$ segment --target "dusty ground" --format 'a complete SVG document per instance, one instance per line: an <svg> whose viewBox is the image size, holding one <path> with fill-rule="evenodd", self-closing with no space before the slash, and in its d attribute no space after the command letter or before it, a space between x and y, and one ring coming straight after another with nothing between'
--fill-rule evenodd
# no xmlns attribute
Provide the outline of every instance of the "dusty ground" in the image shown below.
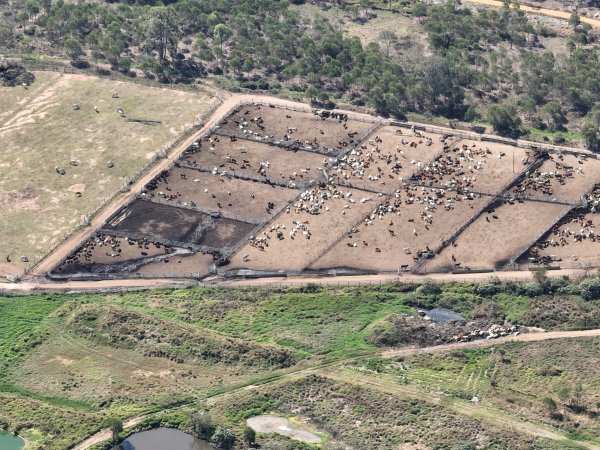
<svg viewBox="0 0 600 450"><path fill-rule="evenodd" d="M99 206L100 202L119 188L125 179L146 165L161 147L180 133L184 126L188 125L209 108L210 97L206 96L78 75L61 75L57 73L36 72L36 81L27 90L20 86L13 88L0 87L0 206L3 216L0 226L0 256L3 262L8 255L14 268L0 267L0 277L7 272L17 272L27 265L19 260L22 255L31 259L43 253L66 232L79 223L83 216ZM116 112L116 106L122 107L128 117L160 120L162 124L154 126L126 122ZM58 175L56 168L65 169L65 176ZM114 161L114 168L107 168L107 161ZM77 102L81 109L75 110L71 107ZM114 92L119 93L119 98L111 98Z"/></svg>
<svg viewBox="0 0 600 450"><path fill-rule="evenodd" d="M428 247L432 250L477 212L486 201L487 197L465 200L460 195L449 212L444 209L445 201L439 206L425 210L426 205L416 202L411 204L403 203L396 214L387 214L380 219L375 217L372 225L363 224L357 228L357 233L350 233L333 248L310 267L314 269L341 267L348 267L369 270L399 270L403 265L406 270L412 266L419 250L423 251ZM422 214L432 215L431 224L422 219ZM415 195L424 195L422 191L419 187Z"/></svg>
<svg viewBox="0 0 600 450"><path fill-rule="evenodd" d="M532 172L521 182L510 191L525 195L540 196L545 196L549 199L554 198L569 201L577 201L599 181L600 161L594 158L581 158L574 155L566 154L562 156L551 154L549 159L545 161L539 168Z"/></svg>
<svg viewBox="0 0 600 450"><path fill-rule="evenodd" d="M328 159L324 156L316 153L301 151L289 151L282 148L248 140L238 140L232 143L228 137L217 136L218 141L204 141L199 152L182 157L182 161L197 165L212 170L217 167L218 173L226 172L262 180L267 179L287 183L292 182L299 183L312 180L319 181L324 181L324 176L321 170Z"/></svg>
<svg viewBox="0 0 600 450"><path fill-rule="evenodd" d="M136 260L159 255L165 254L166 250L164 246L160 244L104 235L100 233L93 238L87 241L83 248L62 264L56 271L57 273L72 272L79 270L82 265L91 264L117 264L126 261Z"/></svg>
<svg viewBox="0 0 600 450"><path fill-rule="evenodd" d="M274 415L260 415L247 419L247 425L259 433L275 433L287 436L293 439L308 443L320 443L321 439L318 435L308 430L308 428L302 424L293 423L287 418Z"/></svg>
<svg viewBox="0 0 600 450"><path fill-rule="evenodd" d="M285 136L289 136L289 142L297 142L303 147L337 149L344 148L360 140L373 124L349 120L345 122L332 118L323 119L316 115L309 113L284 110L262 106L242 106L239 111L221 125L221 129L239 134L248 131L248 136L254 139L267 136L283 142ZM262 118L262 123L253 122L252 119Z"/></svg>
<svg viewBox="0 0 600 450"><path fill-rule="evenodd" d="M600 223L600 217L593 212L569 217L566 221L555 227L546 235L521 259L520 263L526 264L532 261L527 258L532 258L536 261L546 259L550 264L568 268L582 264L598 265L600 261L600 238L596 238L596 233L600 233L597 227ZM581 239L575 238L575 234L583 237Z"/></svg>
<svg viewBox="0 0 600 450"><path fill-rule="evenodd" d="M565 205L527 201L522 203L516 202L512 205L507 203L497 206L488 212L484 212L463 232L459 235L454 244L447 247L435 258L423 267L425 271L436 270L450 270L458 264L463 269L468 267L474 268L493 268L496 263L506 262L515 256L516 252L534 239L551 223L556 220L558 215L566 209Z"/></svg>
<svg viewBox="0 0 600 450"><path fill-rule="evenodd" d="M325 202L325 207L316 215L291 207L289 213L284 213L268 224L255 237L264 241L265 245L254 245L251 241L245 244L234 256L226 269L241 268L260 270L301 270L311 263L323 249L332 244L338 237L342 236L351 225L361 220L372 211L378 200L371 194L349 189L341 189L345 196L350 192L356 203L351 203L345 198L333 198ZM290 234L295 224L303 224L293 239ZM282 239L277 238L276 225L282 225L286 228L280 228ZM360 202L365 196L372 197L370 201L364 203Z"/></svg>
<svg viewBox="0 0 600 450"><path fill-rule="evenodd" d="M158 182L156 188L148 191L147 196L179 202L185 206L195 206L204 210L225 212L228 218L232 215L254 220L264 220L298 194L296 190L279 187L257 182L240 180L184 168L174 168L167 177L162 177Z"/></svg>
<svg viewBox="0 0 600 450"><path fill-rule="evenodd" d="M521 148L490 142L483 142L467 140L461 140L447 152L441 155L435 163L431 163L424 167L419 177L419 181L440 187L457 187L475 192L495 193L522 172L529 155L529 161L533 163L533 152L528 152ZM442 166L442 172L437 171Z"/></svg>
<svg viewBox="0 0 600 450"><path fill-rule="evenodd" d="M331 177L338 182L351 182L357 187L390 194L394 192L416 172L426 165L443 151L445 145L440 136L427 133L420 133L418 137L411 131L397 127L386 126L377 129L368 136L358 147L339 159L337 163L331 161L328 171Z"/></svg>
<svg viewBox="0 0 600 450"><path fill-rule="evenodd" d="M209 254L198 253L191 255L184 255L171 258L162 261L144 265L137 270L138 273L148 276L153 275L161 277L163 276L180 277L182 273L205 273L213 264L213 256Z"/></svg>
<svg viewBox="0 0 600 450"><path fill-rule="evenodd" d="M171 241L186 242L200 221L207 216L205 214L186 209L176 208L172 206L137 200L119 212L108 224L106 228L116 230L122 233L146 236L151 239L162 241Z"/></svg>

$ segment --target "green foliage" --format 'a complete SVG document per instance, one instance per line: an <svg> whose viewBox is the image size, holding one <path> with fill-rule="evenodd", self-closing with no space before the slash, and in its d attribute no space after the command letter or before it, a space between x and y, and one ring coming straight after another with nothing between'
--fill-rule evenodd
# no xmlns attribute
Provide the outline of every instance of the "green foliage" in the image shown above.
<svg viewBox="0 0 600 450"><path fill-rule="evenodd" d="M210 439L210 442L219 449L228 450L232 449L234 447L236 439L235 435L230 431L226 429L221 427L217 427Z"/></svg>
<svg viewBox="0 0 600 450"><path fill-rule="evenodd" d="M123 430L123 421L117 418L111 418L109 421L109 427L111 431L112 435L112 439L113 441L117 441L119 437L119 435Z"/></svg>
<svg viewBox="0 0 600 450"><path fill-rule="evenodd" d="M190 426L194 435L199 438L206 440L210 439L215 431L215 427L212 423L212 416L207 412L206 411L202 412L190 413Z"/></svg>
<svg viewBox="0 0 600 450"><path fill-rule="evenodd" d="M583 280L579 285L581 295L583 299L588 300L596 300L600 299L600 278L588 278Z"/></svg>
<svg viewBox="0 0 600 450"><path fill-rule="evenodd" d="M251 427L247 426L244 429L243 435L245 443L249 446L253 446L255 444L256 438L256 432Z"/></svg>
<svg viewBox="0 0 600 450"><path fill-rule="evenodd" d="M417 289L417 293L423 295L439 295L442 293L442 289L438 283L431 279L425 279L420 285Z"/></svg>
<svg viewBox="0 0 600 450"><path fill-rule="evenodd" d="M487 111L487 119L491 124L496 132L501 135L515 138L521 135L523 131L521 127L522 122L513 106L491 105Z"/></svg>

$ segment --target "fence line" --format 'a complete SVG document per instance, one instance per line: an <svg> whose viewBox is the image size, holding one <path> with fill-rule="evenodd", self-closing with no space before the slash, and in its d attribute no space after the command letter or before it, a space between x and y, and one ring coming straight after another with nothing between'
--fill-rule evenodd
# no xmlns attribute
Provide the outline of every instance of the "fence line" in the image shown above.
<svg viewBox="0 0 600 450"><path fill-rule="evenodd" d="M163 198L145 195L145 196L138 195L137 198L144 201L171 206L178 208L190 210L202 213L208 215L218 212L220 217L231 220L257 225L263 223L265 219L261 219L242 216L222 210L218 210L206 208L184 204L185 202L163 199Z"/></svg>

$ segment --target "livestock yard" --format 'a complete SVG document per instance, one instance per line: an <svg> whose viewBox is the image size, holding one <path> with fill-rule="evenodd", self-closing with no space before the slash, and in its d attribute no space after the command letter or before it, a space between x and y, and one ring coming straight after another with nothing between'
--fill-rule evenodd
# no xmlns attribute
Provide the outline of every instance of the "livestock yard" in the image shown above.
<svg viewBox="0 0 600 450"><path fill-rule="evenodd" d="M480 139L450 130L439 134L402 124L349 113L251 102L238 104L209 131L192 142L179 157L142 188L131 202L118 210L50 274L52 278L154 277L255 276L292 273L447 272L493 271L580 261L591 264L594 252L584 243L595 242L594 219L599 196L596 175L599 163L594 154L511 144L507 141L493 138Z"/></svg>
<svg viewBox="0 0 600 450"><path fill-rule="evenodd" d="M72 75L53 72L35 72L35 80L30 86L0 87L0 207L2 214L0 225L0 276L20 273L37 257L42 255L82 221L86 215L98 208L102 202L120 189L126 181L149 164L161 149L211 108L212 99L203 92L194 93L144 86L133 83L80 75Z"/></svg>

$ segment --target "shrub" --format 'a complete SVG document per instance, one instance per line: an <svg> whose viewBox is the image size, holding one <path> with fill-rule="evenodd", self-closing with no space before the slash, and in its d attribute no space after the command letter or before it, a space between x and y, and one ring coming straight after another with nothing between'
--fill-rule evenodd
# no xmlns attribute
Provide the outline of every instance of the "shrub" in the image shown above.
<svg viewBox="0 0 600 450"><path fill-rule="evenodd" d="M583 299L588 301L600 299L600 278L589 278L582 281L579 285L581 296Z"/></svg>
<svg viewBox="0 0 600 450"><path fill-rule="evenodd" d="M221 427L217 427L214 433L210 439L210 442L218 448L225 450L229 450L234 447L236 438L234 434L230 431Z"/></svg>
<svg viewBox="0 0 600 450"><path fill-rule="evenodd" d="M429 279L425 279L417 289L417 294L428 295L440 295L442 292L442 290L438 283L433 280Z"/></svg>

